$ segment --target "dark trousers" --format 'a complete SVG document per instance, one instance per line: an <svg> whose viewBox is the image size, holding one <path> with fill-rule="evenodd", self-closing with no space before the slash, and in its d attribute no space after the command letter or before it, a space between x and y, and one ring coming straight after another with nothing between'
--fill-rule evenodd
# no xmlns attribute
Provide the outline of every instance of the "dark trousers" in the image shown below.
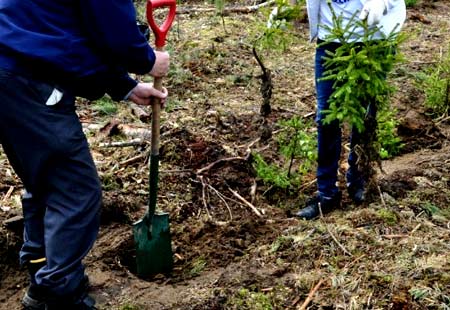
<svg viewBox="0 0 450 310"><path fill-rule="evenodd" d="M46 101L54 89L54 85L0 70L0 141L13 168L22 181L26 190L23 199L24 231L24 243L20 253L21 264L26 264L33 260L46 258L46 264L38 270L32 282L44 288L55 297L70 296L84 280L84 268L82 260L91 248L97 236L99 225L99 211L101 203L101 187L95 166L79 120L75 112L74 97L66 93L58 103L52 106L46 106Z"/></svg>
<svg viewBox="0 0 450 310"><path fill-rule="evenodd" d="M322 111L329 109L329 99L334 91L333 86L334 81L330 80L323 81L319 80L323 77L326 70L323 57L326 56L326 50L333 51L340 45L332 43L325 46L319 46L316 48L315 63L315 77L317 100L317 106L316 121L318 128L318 157L317 180L319 195L323 197L333 197L338 192L337 179L338 166L341 152L341 128L338 121L334 121L328 124L322 123L325 116ZM362 175L357 166L358 157L355 151L355 145L361 144L362 135L356 128L352 128L351 137L350 153L348 158L349 168L346 174L347 182L347 186L363 186L364 181ZM374 118L376 114L375 105L367 103L360 103L368 106L368 115Z"/></svg>

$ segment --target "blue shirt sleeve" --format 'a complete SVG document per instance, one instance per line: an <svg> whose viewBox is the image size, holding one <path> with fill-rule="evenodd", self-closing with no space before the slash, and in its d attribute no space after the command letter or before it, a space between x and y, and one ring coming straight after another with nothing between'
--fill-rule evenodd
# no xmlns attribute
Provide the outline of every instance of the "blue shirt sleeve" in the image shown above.
<svg viewBox="0 0 450 310"><path fill-rule="evenodd" d="M144 36L140 31L136 23L136 11L133 2L129 0L80 0L80 7L83 26L94 47L107 62L114 66L122 67L129 72L139 74L147 74L152 68L155 61L155 55L153 50L149 45Z"/></svg>

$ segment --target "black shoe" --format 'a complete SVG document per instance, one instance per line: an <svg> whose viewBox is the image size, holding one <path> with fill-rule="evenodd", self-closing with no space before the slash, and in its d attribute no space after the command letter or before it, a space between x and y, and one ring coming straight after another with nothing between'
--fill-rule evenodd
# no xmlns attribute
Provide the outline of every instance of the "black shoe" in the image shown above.
<svg viewBox="0 0 450 310"><path fill-rule="evenodd" d="M23 306L23 310L46 310L46 294L44 290L44 289L32 284L33 285L30 285L21 302Z"/></svg>
<svg viewBox="0 0 450 310"><path fill-rule="evenodd" d="M45 304L47 296L46 290L42 287L37 285L35 280L35 276L36 272L46 264L45 259L41 259L36 262L31 261L26 264L29 273L30 279L30 284L26 292L21 301L24 310L45 310L46 304Z"/></svg>
<svg viewBox="0 0 450 310"><path fill-rule="evenodd" d="M97 310L99 309L95 307L95 300L90 296L86 294L86 295L75 301L65 300L67 299L61 300L63 299L55 300L50 300L47 302L45 310Z"/></svg>
<svg viewBox="0 0 450 310"><path fill-rule="evenodd" d="M364 187L362 185L358 186L349 184L347 188L348 194L351 200L357 205L359 205L365 202L365 200L366 200Z"/></svg>
<svg viewBox="0 0 450 310"><path fill-rule="evenodd" d="M83 280L73 294L69 296L65 296L64 298L60 298L54 299L48 298L45 310L98 310L95 306L95 299L88 295L89 285L89 280L86 275Z"/></svg>
<svg viewBox="0 0 450 310"><path fill-rule="evenodd" d="M307 220L311 220L316 218L320 215L319 204L323 214L328 213L335 209L340 207L341 199L341 192L339 192L333 197L321 197L318 195L307 201L306 207L297 212L294 216Z"/></svg>

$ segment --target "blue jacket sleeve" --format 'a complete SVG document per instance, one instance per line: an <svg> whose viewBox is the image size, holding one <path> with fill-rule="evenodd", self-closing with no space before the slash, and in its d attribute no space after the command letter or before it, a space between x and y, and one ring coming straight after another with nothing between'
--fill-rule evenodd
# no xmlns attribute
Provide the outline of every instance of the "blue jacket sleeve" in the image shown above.
<svg viewBox="0 0 450 310"><path fill-rule="evenodd" d="M133 79L125 72L119 73L121 72L117 72L110 77L110 81L107 86L106 91L111 97L113 100L118 101L124 100L125 98L138 83Z"/></svg>
<svg viewBox="0 0 450 310"><path fill-rule="evenodd" d="M90 38L95 48L104 59L113 66L124 68L128 72L139 74L147 74L152 68L155 61L155 54L136 24L136 12L132 0L81 0L80 5L82 20L86 33Z"/></svg>
<svg viewBox="0 0 450 310"><path fill-rule="evenodd" d="M138 83L138 82L131 78L125 70L119 68L115 68L107 71L87 76L73 80L69 87L76 97L77 96L92 100L96 100L102 97L106 93L110 95L113 100L119 101L124 100L126 96Z"/></svg>

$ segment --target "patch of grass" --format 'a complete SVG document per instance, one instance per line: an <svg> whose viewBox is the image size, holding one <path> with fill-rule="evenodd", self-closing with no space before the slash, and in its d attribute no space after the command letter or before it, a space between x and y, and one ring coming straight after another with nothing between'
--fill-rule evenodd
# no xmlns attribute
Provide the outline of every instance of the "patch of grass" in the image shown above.
<svg viewBox="0 0 450 310"><path fill-rule="evenodd" d="M143 309L139 306L127 303L123 305L120 308L120 310L139 310Z"/></svg>
<svg viewBox="0 0 450 310"><path fill-rule="evenodd" d="M263 180L263 182L274 185L279 188L284 189L288 188L292 184L287 175L287 171L284 171L274 164L270 164L265 161L261 154L253 154L254 163L254 167L256 171L259 178Z"/></svg>
<svg viewBox="0 0 450 310"><path fill-rule="evenodd" d="M316 133L309 130L313 127L311 123L304 122L300 117L294 117L288 120L280 120L278 123L283 129L276 137L280 154L282 155L282 162L279 164L270 164L265 161L261 154L254 153L254 167L258 176L267 184L273 185L282 189L286 189L299 186L303 177L312 170L317 159L317 150Z"/></svg>
<svg viewBox="0 0 450 310"><path fill-rule="evenodd" d="M441 212L441 209L434 204L430 202L424 202L421 206L424 211L429 215L431 216L442 213Z"/></svg>
<svg viewBox="0 0 450 310"><path fill-rule="evenodd" d="M192 276L197 276L201 274L201 273L205 268L207 264L207 263L204 257L199 257L198 259L192 262L192 265L190 270L189 271L189 275Z"/></svg>
<svg viewBox="0 0 450 310"><path fill-rule="evenodd" d="M114 190L118 190L122 187L121 186L118 182L114 173L102 173L104 174L100 174L101 181L103 189L103 190L108 191Z"/></svg>
<svg viewBox="0 0 450 310"><path fill-rule="evenodd" d="M450 51L448 51L434 66L416 75L418 81L417 85L424 91L426 97L425 102L425 106L431 115L436 118L446 116L448 115L450 106Z"/></svg>
<svg viewBox="0 0 450 310"><path fill-rule="evenodd" d="M439 222L445 225L446 225L450 218L450 208L446 208L446 209L438 207L437 205L431 202L427 201L420 203L420 208L424 211L425 211L428 216L432 218L434 222Z"/></svg>
<svg viewBox="0 0 450 310"><path fill-rule="evenodd" d="M265 294L261 292L253 292L245 288L241 288L236 295L229 299L227 309L252 310L270 310L274 309L269 297Z"/></svg>
<svg viewBox="0 0 450 310"><path fill-rule="evenodd" d="M381 159L387 159L399 154L401 150L404 145L401 140L397 134L396 130L399 122L395 117L395 110L388 109L384 109L378 113L377 118L377 139L380 145L380 155Z"/></svg>
<svg viewBox="0 0 450 310"><path fill-rule="evenodd" d="M94 102L94 103L92 107L93 110L98 112L102 116L112 115L116 113L117 113L118 110L117 103L113 101L113 100L106 96L105 96L100 99Z"/></svg>
<svg viewBox="0 0 450 310"><path fill-rule="evenodd" d="M185 84L189 81L195 80L195 77L190 69L181 67L182 66L172 65L168 73L168 79L167 84L173 86L173 87L178 86L184 85Z"/></svg>
<svg viewBox="0 0 450 310"><path fill-rule="evenodd" d="M272 243L270 252L273 253L280 251L287 248L291 246L293 242L293 238L290 236L280 236Z"/></svg>
<svg viewBox="0 0 450 310"><path fill-rule="evenodd" d="M368 278L371 280L371 281L376 283L376 286L386 286L393 282L393 275L379 272L371 272Z"/></svg>
<svg viewBox="0 0 450 310"><path fill-rule="evenodd" d="M405 0L406 7L409 8L416 6L418 4L418 0Z"/></svg>
<svg viewBox="0 0 450 310"><path fill-rule="evenodd" d="M413 300L417 301L420 305L427 309L443 309L447 310L450 309L450 295L448 291L439 284L435 283L432 287L426 286L421 286L417 285L409 290L409 293L413 299Z"/></svg>
<svg viewBox="0 0 450 310"><path fill-rule="evenodd" d="M166 100L165 107L165 111L168 112L173 112L174 110L183 106L183 103L179 100L175 98L170 98L170 97Z"/></svg>

